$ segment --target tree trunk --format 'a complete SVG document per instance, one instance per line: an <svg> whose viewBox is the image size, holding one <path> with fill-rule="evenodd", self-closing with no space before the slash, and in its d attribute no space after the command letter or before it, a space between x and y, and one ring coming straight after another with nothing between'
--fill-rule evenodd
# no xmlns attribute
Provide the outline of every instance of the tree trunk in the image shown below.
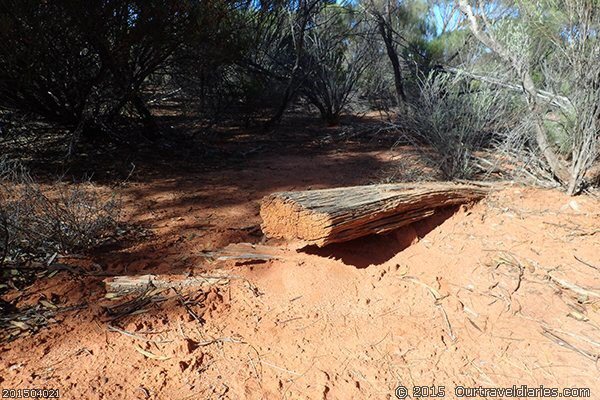
<svg viewBox="0 0 600 400"><path fill-rule="evenodd" d="M378 25L380 34L384 42L386 49L386 51L392 65L396 93L398 102L406 102L406 96L404 87L400 61L393 39L391 26L389 28L382 16L379 17Z"/></svg>
<svg viewBox="0 0 600 400"><path fill-rule="evenodd" d="M146 106L146 105L139 95L134 95L132 99L132 103L136 109L142 119L144 126L144 137L151 141L158 139L159 135L159 130L155 120L153 116Z"/></svg>
<svg viewBox="0 0 600 400"><path fill-rule="evenodd" d="M299 80L301 80L304 73L302 70L302 59L304 55L305 36L308 24L314 11L320 3L320 0L301 0L298 5L298 10L296 15L300 18L298 28L297 36L293 37L294 43L295 59L280 105L275 113L266 124L267 128L275 124L279 123L289 104L294 98L297 93L298 89L301 85Z"/></svg>
<svg viewBox="0 0 600 400"><path fill-rule="evenodd" d="M342 242L372 234L378 234L393 230L416 221L432 216L438 208L473 202L482 198L489 192L489 188L474 185L447 183L387 184L308 191L275 193L263 199L260 212L263 222L261 227L266 236L300 241L321 246L336 242Z"/></svg>

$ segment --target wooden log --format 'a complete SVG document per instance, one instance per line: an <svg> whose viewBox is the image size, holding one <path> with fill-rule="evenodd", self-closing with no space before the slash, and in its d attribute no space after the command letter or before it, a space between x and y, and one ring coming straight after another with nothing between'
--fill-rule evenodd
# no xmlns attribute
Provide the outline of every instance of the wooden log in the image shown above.
<svg viewBox="0 0 600 400"><path fill-rule="evenodd" d="M474 202L484 197L491 189L478 185L443 183L415 183L413 184L386 184L328 189L322 190L274 193L264 198L261 205L260 213L263 222L261 226L264 234L271 237L302 241L307 244L314 244L321 246L336 242L342 242L372 234L380 234L428 217L434 214L436 209L451 206Z"/></svg>

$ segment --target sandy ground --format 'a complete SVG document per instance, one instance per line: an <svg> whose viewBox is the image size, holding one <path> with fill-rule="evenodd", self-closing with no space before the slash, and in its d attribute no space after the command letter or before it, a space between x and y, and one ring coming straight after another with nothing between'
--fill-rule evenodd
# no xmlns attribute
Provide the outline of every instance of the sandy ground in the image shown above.
<svg viewBox="0 0 600 400"><path fill-rule="evenodd" d="M557 191L512 186L498 191L474 206L452 210L384 236L370 237L323 248L296 249L293 245L266 241L289 250L286 258L260 263L210 262L201 253L233 243L262 241L258 212L260 198L277 190L319 188L371 182L390 161L390 153L381 150L262 155L233 167L169 177L152 177L128 184L121 190L128 211L126 218L149 229L147 239L100 250L90 258L63 261L107 274L185 273L194 274L219 268L236 278L204 292L184 293L185 306L173 291L162 292L133 314L112 320L108 311L126 300L106 300L102 276L76 275L63 272L37 283L21 295L32 304L46 298L61 306L86 304L82 309L58 314L55 323L33 336L23 337L0 346L0 388L58 388L64 399L391 399L398 384L406 386L412 399L414 386L446 386L446 398L455 398L455 386L510 387L514 385L591 388L591 398L600 398L598 355L600 351L600 200L585 195L572 199Z"/></svg>

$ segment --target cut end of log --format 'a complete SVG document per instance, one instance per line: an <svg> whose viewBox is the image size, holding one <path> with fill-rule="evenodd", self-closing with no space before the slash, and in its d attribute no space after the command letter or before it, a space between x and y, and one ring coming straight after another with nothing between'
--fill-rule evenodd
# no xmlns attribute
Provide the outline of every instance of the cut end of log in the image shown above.
<svg viewBox="0 0 600 400"><path fill-rule="evenodd" d="M348 187L312 191L282 192L272 194L263 199L260 212L263 222L261 226L264 234L270 237L302 242L321 246L337 242L342 242L372 234L381 234L434 215L436 209L473 202L481 199L489 192L489 188L476 185L445 183L420 183L416 184L391 184Z"/></svg>
<svg viewBox="0 0 600 400"><path fill-rule="evenodd" d="M281 192L266 197L262 202L260 214L263 222L261 226L263 233L269 237L306 240L308 237L311 241L315 241L321 238L325 238L329 235L331 228L331 222L330 217L327 213L312 212L306 209L298 202L286 196L286 192Z"/></svg>

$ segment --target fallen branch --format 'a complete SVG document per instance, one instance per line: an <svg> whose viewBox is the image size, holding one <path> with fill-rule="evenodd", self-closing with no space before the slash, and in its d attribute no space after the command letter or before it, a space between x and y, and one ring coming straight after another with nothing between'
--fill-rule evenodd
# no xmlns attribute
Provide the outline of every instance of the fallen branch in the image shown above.
<svg viewBox="0 0 600 400"><path fill-rule="evenodd" d="M590 297L595 297L600 298L600 293L584 288L568 281L548 274L549 279L554 282L564 289L568 289L580 295Z"/></svg>
<svg viewBox="0 0 600 400"><path fill-rule="evenodd" d="M600 267L596 266L581 259L576 256L574 256L575 259L581 263L600 272Z"/></svg>
<svg viewBox="0 0 600 400"><path fill-rule="evenodd" d="M119 276L107 278L103 281L105 285L107 293L119 296L135 293L143 293L149 290L155 289L181 289L193 287L196 288L218 285L224 285L228 283L230 279L235 279L235 276L227 275L220 271L213 271L209 274L193 276L175 275L150 275L128 276Z"/></svg>
<svg viewBox="0 0 600 400"><path fill-rule="evenodd" d="M205 252L201 253L204 257L219 261L237 260L240 261L265 261L283 258L287 253L285 250L265 245L245 243L238 243L234 244L231 244L222 249L214 251Z"/></svg>
<svg viewBox="0 0 600 400"><path fill-rule="evenodd" d="M587 358L592 361L597 362L600 357L599 355L591 353L575 346L559 336L552 332L548 329L542 326L542 334L549 339L560 346L566 348L575 352Z"/></svg>

